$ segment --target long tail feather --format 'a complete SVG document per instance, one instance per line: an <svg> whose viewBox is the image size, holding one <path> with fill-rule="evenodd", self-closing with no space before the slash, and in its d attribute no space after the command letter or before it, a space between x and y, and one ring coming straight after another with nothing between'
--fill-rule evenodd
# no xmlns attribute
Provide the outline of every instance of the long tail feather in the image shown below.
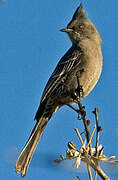
<svg viewBox="0 0 118 180"><path fill-rule="evenodd" d="M40 139L41 136L48 121L48 119L43 117L44 118L39 119L41 120L37 122L32 132L30 137L25 146L18 159L16 162L16 167L15 165L16 171L16 172L21 173L22 178L24 176L25 176L26 173L30 162L32 158L32 156Z"/></svg>

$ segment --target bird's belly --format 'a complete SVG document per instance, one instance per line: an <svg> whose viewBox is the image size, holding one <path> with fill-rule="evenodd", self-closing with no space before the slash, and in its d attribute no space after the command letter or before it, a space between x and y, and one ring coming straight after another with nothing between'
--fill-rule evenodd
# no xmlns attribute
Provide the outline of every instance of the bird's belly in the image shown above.
<svg viewBox="0 0 118 180"><path fill-rule="evenodd" d="M97 57L92 59L94 60L92 61L93 60L87 61L91 63L88 63L85 69L85 71L82 75L80 79L80 85L82 86L83 90L83 97L87 96L92 90L97 83L100 77L102 69L102 56L99 56L99 60Z"/></svg>

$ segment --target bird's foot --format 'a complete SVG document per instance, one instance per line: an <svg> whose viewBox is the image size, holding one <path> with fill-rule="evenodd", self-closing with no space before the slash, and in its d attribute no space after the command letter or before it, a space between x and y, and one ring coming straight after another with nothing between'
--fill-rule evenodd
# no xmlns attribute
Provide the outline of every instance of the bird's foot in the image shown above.
<svg viewBox="0 0 118 180"><path fill-rule="evenodd" d="M84 95L83 89L82 86L78 86L76 90L75 91L76 96L78 99L80 102L80 100ZM79 97L80 98L78 98L78 97Z"/></svg>

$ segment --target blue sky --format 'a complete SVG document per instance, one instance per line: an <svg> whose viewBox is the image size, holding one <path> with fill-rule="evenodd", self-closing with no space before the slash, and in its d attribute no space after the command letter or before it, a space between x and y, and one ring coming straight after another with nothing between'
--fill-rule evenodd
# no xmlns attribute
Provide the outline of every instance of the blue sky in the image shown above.
<svg viewBox="0 0 118 180"><path fill-rule="evenodd" d="M0 117L1 121L0 140L0 173L1 179L10 180L19 180L22 178L14 171L15 162L27 139L35 123L33 119L37 110L43 90L47 81L58 61L71 45L70 41L66 34L59 31L60 29L65 27L70 20L74 12L81 2L74 0L65 1L51 0L44 1L34 0L36 1L22 0L18 1L12 0L4 2L0 1ZM91 112L96 106L99 108L99 117L103 130L101 134L101 141L105 148L104 150L107 155L116 155L118 157L118 101L117 95L118 89L118 59L117 55L118 49L118 14L117 12L118 2L107 1L103 0L99 1L95 0L83 1L83 2L88 15L100 32L103 42L102 46L103 56L103 71L99 82L90 95L83 100L83 104L86 106L88 118L92 118L92 125L94 125L94 118ZM73 128L77 127L81 133L81 122L77 122L76 113L67 107L63 107L56 113L50 121L32 159L30 167L24 180L56 180L73 180L78 174L82 180L88 179L85 167L83 165L78 169L72 169L72 162L65 162L59 165L53 163L53 160L57 158L61 154L65 154L67 141L72 141L77 142L77 137ZM105 166L103 167L112 180L118 180L118 168L115 166Z"/></svg>

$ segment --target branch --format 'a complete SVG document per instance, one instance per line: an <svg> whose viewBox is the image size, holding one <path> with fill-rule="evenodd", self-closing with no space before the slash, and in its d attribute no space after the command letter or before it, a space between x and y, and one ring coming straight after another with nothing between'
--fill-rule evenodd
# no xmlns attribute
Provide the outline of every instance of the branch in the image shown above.
<svg viewBox="0 0 118 180"><path fill-rule="evenodd" d="M98 175L104 180L110 180L106 173L102 170L99 164L99 161L102 161L108 163L114 164L118 164L118 160L111 160L115 158L115 156L108 157L104 155L103 154L104 145L103 147L101 144L99 145L100 132L102 129L98 122L98 110L96 107L93 112L95 116L96 124L93 129L92 134L90 134L89 129L90 120L86 120L86 116L85 107L84 107L79 99L78 103L79 109L74 108L73 106L69 105L68 106L72 109L77 113L78 113L78 117L83 121L85 134L85 139L83 140L81 136L81 134L77 128L75 128L75 130L79 139L81 143L81 146L78 151L78 149L76 149L76 145L72 142L69 142L68 144L68 148L66 152L66 157L65 157L61 155L60 158L62 159L58 159L54 161L59 163L64 160L70 160L75 159L75 161L73 165L74 169L76 166L78 169L81 162L81 161L85 162L87 166L89 177L90 180L93 180L90 166L91 167L92 167L95 172L95 175L94 180L96 180ZM95 147L92 146L92 142L91 141L95 131L96 129L96 138ZM86 145L86 141L87 139L87 143Z"/></svg>
<svg viewBox="0 0 118 180"><path fill-rule="evenodd" d="M99 134L102 129L101 126L98 125L98 108L95 108L93 112L94 116L95 114L96 124L97 129L96 140L96 154L94 155L98 156L98 150L97 152L99 141Z"/></svg>
<svg viewBox="0 0 118 180"><path fill-rule="evenodd" d="M78 102L79 109L80 115L81 113L81 118L83 121L85 128L87 141L88 143L90 139L90 135L88 126L86 118L86 113L84 109L86 107L82 106L80 99Z"/></svg>

